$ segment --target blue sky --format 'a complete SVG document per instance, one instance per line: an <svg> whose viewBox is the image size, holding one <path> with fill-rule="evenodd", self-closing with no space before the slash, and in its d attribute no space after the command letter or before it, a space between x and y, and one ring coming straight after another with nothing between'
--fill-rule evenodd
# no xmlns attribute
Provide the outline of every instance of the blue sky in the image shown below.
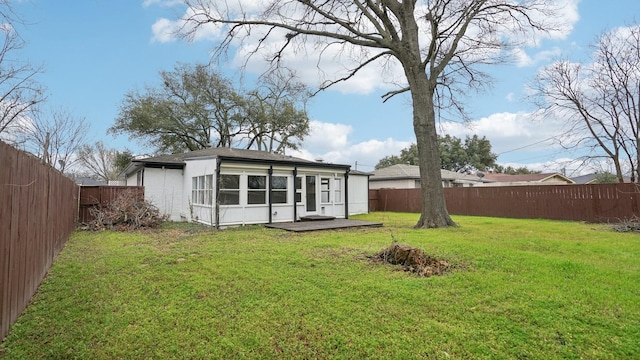
<svg viewBox="0 0 640 360"><path fill-rule="evenodd" d="M164 30L176 25L186 9L175 0L94 0L72 1L31 0L14 2L14 8L27 23L18 30L27 43L20 56L37 65L42 64L46 70L38 79L48 90L50 107L68 109L73 115L86 118L91 124L90 138L95 141L102 140L113 147L130 149L137 153L150 152L138 141L122 136L116 138L105 133L117 116L122 99L127 92L156 84L160 70L171 70L177 62L192 63L208 62L214 42L205 38L191 43L168 36ZM464 101L474 121L469 124L447 122L441 123L441 132L462 138L474 134L488 137L500 164L527 167L544 171L557 171L565 168L569 174L588 171L572 161L579 154L557 148L548 139L559 132L558 124L534 122L529 114L536 109L524 99L526 84L532 80L538 69L559 55L578 61L589 54L588 45L602 32L640 20L640 2L636 0L565 0L567 31L562 34L541 40L536 47L525 48L517 62L492 69L495 83L491 91L471 96ZM386 91L366 84L376 84L375 73L366 78L322 93L312 100L309 111L313 131L303 144L303 151L294 155L353 165L357 162L359 170L370 171L381 157L397 153L414 141L410 103L406 97L397 97L383 104L379 96ZM233 76L235 70L232 64L221 64L219 70Z"/></svg>

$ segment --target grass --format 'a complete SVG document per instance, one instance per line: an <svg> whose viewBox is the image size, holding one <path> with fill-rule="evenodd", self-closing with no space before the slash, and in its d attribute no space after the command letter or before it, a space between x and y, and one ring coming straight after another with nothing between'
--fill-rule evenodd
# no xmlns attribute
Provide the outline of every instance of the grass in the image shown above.
<svg viewBox="0 0 640 360"><path fill-rule="evenodd" d="M475 217L454 217L460 228L428 230L412 230L417 214L376 213L356 218L385 222L384 228L327 231L298 234L255 226L217 231L188 224L169 224L159 233L76 232L55 263L32 302L0 347L0 357L8 359L227 358L326 358L349 359L376 358L419 359L603 359L640 358L640 237L636 234L614 232L601 225L540 220L521 220ZM444 276L421 278L367 261L366 257L391 244L393 238L457 265L455 271Z"/></svg>

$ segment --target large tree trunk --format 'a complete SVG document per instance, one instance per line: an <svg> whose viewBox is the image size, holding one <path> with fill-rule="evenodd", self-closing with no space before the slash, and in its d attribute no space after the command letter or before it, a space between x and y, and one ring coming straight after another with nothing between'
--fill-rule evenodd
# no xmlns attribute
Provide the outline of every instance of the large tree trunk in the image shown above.
<svg viewBox="0 0 640 360"><path fill-rule="evenodd" d="M441 163L437 137L434 103L433 98L435 87L429 86L429 82L423 68L414 66L406 70L411 90L413 105L413 124L418 148L422 204L421 215L415 228L434 228L456 226L447 211L444 196L441 174Z"/></svg>

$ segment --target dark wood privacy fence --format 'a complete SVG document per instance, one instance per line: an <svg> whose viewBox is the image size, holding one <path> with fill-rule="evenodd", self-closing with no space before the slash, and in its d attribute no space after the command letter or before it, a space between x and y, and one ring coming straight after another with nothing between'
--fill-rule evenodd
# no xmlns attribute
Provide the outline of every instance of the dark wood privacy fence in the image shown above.
<svg viewBox="0 0 640 360"><path fill-rule="evenodd" d="M539 218L559 220L570 220L592 222L614 222L640 216L640 184L594 184L592 185L557 185L445 188L445 200L450 214L515 218ZM421 212L420 189L379 189L370 191L370 210L375 211Z"/></svg>
<svg viewBox="0 0 640 360"><path fill-rule="evenodd" d="M90 212L90 208L103 207L109 204L119 196L124 193L131 192L140 200L144 200L144 187L140 186L82 186L80 190L80 196L78 218L78 223L86 223L94 219L93 218Z"/></svg>
<svg viewBox="0 0 640 360"><path fill-rule="evenodd" d="M41 281L68 239L74 228L78 207L78 188L73 181L49 166L42 165L37 159L0 141L0 341L6 336L10 327L28 304Z"/></svg>

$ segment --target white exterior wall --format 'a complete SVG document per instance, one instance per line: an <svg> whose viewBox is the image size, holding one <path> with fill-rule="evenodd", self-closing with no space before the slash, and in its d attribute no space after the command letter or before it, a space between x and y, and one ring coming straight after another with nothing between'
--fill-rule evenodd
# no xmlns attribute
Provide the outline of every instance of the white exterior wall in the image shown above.
<svg viewBox="0 0 640 360"><path fill-rule="evenodd" d="M194 221L210 225L215 225L215 191L216 163L216 158L207 158L203 159L191 159L185 162L183 185L183 201L182 205L183 213L187 221ZM192 198L192 181L193 177L207 176L212 174L213 182L213 198L210 205L206 204L195 204Z"/></svg>
<svg viewBox="0 0 640 360"><path fill-rule="evenodd" d="M144 168L145 198L160 208L160 212L169 214L172 221L195 221L210 225L216 225L216 158L187 159L184 170ZM295 205L294 176L292 166L273 166L273 176L282 176L287 178L287 204L271 204L271 222L289 222L297 220L306 215L323 215L345 218L346 187L343 169L297 168L297 176L302 178L303 187L299 191L303 200ZM248 176L255 175L268 177L269 166L256 164L240 164L222 161L220 173L239 175L240 182L239 205L219 205L219 225L224 226L269 223L269 204L268 196L265 204L248 204ZM349 175L349 215L368 213L368 177L361 175ZM192 196L192 178L212 175L212 197L211 205L194 203ZM306 176L313 176L316 180L316 211L306 211ZM321 178L329 179L329 202L322 202ZM127 185L136 185L137 178L135 173L127 178ZM339 182L340 190L336 192L336 181ZM297 206L295 215L293 207Z"/></svg>
<svg viewBox="0 0 640 360"><path fill-rule="evenodd" d="M306 186L306 181L303 181L302 198L302 203L298 204L298 209L297 214L298 220L301 216L314 215L332 216L338 218L345 218L345 191L346 187L344 175L345 173L343 169L334 169L298 168L298 177L316 176L316 211L308 211L306 208L307 195ZM329 201L324 203L322 200L321 178L329 179ZM336 193L336 181L340 181L340 190ZM338 193L340 198L336 198ZM349 193L352 191L349 188Z"/></svg>
<svg viewBox="0 0 640 360"><path fill-rule="evenodd" d="M398 179L396 180L390 180L370 181L370 189L393 188L403 189L410 188L416 188L416 179Z"/></svg>
<svg viewBox="0 0 640 360"><path fill-rule="evenodd" d="M364 214L369 213L369 206L368 201L369 197L368 193L369 189L369 185L368 176L364 175L349 175L349 215Z"/></svg>
<svg viewBox="0 0 640 360"><path fill-rule="evenodd" d="M134 172L134 173L128 176L125 180L125 185L128 186L137 186L137 172Z"/></svg>
<svg viewBox="0 0 640 360"><path fill-rule="evenodd" d="M161 213L169 215L170 220L175 221L182 221L186 220L183 216L183 169L151 168L144 168L144 175L145 199L159 208ZM131 177L126 180L128 185L130 182ZM135 185L135 173L132 177Z"/></svg>

